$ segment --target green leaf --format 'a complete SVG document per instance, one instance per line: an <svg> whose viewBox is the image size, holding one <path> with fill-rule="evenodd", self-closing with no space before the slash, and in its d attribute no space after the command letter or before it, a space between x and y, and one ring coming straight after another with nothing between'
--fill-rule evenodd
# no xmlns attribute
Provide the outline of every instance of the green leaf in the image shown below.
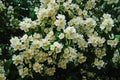
<svg viewBox="0 0 120 80"><path fill-rule="evenodd" d="M4 32L5 31L1 29L0 32Z"/></svg>
<svg viewBox="0 0 120 80"><path fill-rule="evenodd" d="M29 15L33 20L35 15L34 8L30 8L30 12Z"/></svg>
<svg viewBox="0 0 120 80"><path fill-rule="evenodd" d="M19 78L16 80L23 80L23 78Z"/></svg>
<svg viewBox="0 0 120 80"><path fill-rule="evenodd" d="M65 6L61 5L59 6L59 10L61 14L64 13L65 13L64 7Z"/></svg>
<svg viewBox="0 0 120 80"><path fill-rule="evenodd" d="M49 50L50 46L51 45L46 45L48 46L43 46L44 51L45 50Z"/></svg>
<svg viewBox="0 0 120 80"><path fill-rule="evenodd" d="M11 66L13 61L10 59L6 61L5 64L5 69L8 70Z"/></svg>
<svg viewBox="0 0 120 80"><path fill-rule="evenodd" d="M120 40L120 35L115 35L115 39L116 38Z"/></svg>

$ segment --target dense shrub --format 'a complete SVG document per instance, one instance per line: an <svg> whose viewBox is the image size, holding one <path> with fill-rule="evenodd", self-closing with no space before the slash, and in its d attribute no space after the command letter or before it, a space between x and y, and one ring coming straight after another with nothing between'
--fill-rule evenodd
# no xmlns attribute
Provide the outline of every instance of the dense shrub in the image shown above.
<svg viewBox="0 0 120 80"><path fill-rule="evenodd" d="M46 80L96 80L119 80L120 78L120 41L120 1L118 0L0 0L0 80Z"/></svg>

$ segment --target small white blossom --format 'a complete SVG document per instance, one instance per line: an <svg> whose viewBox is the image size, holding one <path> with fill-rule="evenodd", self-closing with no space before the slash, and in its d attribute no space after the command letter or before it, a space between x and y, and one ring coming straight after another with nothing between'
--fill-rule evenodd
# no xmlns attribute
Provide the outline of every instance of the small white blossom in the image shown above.
<svg viewBox="0 0 120 80"><path fill-rule="evenodd" d="M64 38L64 34L62 32L58 37L60 38L58 39L63 39Z"/></svg>
<svg viewBox="0 0 120 80"><path fill-rule="evenodd" d="M36 72L41 72L42 69L43 71L43 65L39 64L40 63L35 63L33 66L33 70Z"/></svg>
<svg viewBox="0 0 120 80"><path fill-rule="evenodd" d="M111 17L111 15L107 14L103 14L104 19L101 25L100 26L101 30L105 30L104 29L107 31L111 31L112 27L114 27L114 22Z"/></svg>
<svg viewBox="0 0 120 80"><path fill-rule="evenodd" d="M60 14L58 14L57 19L54 23L57 27L57 30L60 31L60 30L65 28L66 23L65 16Z"/></svg>
<svg viewBox="0 0 120 80"><path fill-rule="evenodd" d="M94 64L98 69L102 69L100 68L104 67L105 63L103 60L101 60L95 59Z"/></svg>
<svg viewBox="0 0 120 80"><path fill-rule="evenodd" d="M76 29L72 26L71 28L70 26L68 27L64 30L64 33L66 33L65 37L66 35L66 38L70 39L74 39L76 34Z"/></svg>
<svg viewBox="0 0 120 80"><path fill-rule="evenodd" d="M63 45L57 42L54 42L53 45L50 46L50 49L55 51L56 53L60 53L63 47Z"/></svg>
<svg viewBox="0 0 120 80"><path fill-rule="evenodd" d="M29 75L28 72L28 68L26 67L18 70L19 71L19 75L23 78L28 75Z"/></svg>
<svg viewBox="0 0 120 80"><path fill-rule="evenodd" d="M23 64L23 56L21 55L13 55L12 59L14 64L17 66L19 64Z"/></svg>
<svg viewBox="0 0 120 80"><path fill-rule="evenodd" d="M117 39L113 39L115 40L108 40L107 43L109 45L112 47L116 47L117 43L118 45L119 40Z"/></svg>

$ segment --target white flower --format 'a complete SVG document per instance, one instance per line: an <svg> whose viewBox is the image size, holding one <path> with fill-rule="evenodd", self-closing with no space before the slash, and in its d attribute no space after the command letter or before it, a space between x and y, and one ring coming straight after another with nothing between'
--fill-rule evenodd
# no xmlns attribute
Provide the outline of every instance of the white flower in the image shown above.
<svg viewBox="0 0 120 80"><path fill-rule="evenodd" d="M96 65L98 69L101 69L103 66L104 68L105 62L102 60L95 59L94 63L95 67Z"/></svg>
<svg viewBox="0 0 120 80"><path fill-rule="evenodd" d="M82 49L87 48L88 47L88 43L83 39L79 39L77 45L78 43L79 48Z"/></svg>
<svg viewBox="0 0 120 80"><path fill-rule="evenodd" d="M50 43L51 42L46 39L42 39L43 46L48 46Z"/></svg>
<svg viewBox="0 0 120 80"><path fill-rule="evenodd" d="M24 21L19 23L20 29L26 31L24 32L28 32L30 27L32 26L30 25L32 24L28 23L32 21L28 18L25 18Z"/></svg>
<svg viewBox="0 0 120 80"><path fill-rule="evenodd" d="M46 68L45 70L45 74L50 75L48 76L53 76L55 72L56 68L54 67L50 68Z"/></svg>
<svg viewBox="0 0 120 80"><path fill-rule="evenodd" d="M12 49L13 47L14 49L15 50L21 50L25 48L25 46L21 43L19 38L17 37L12 38L10 40Z"/></svg>
<svg viewBox="0 0 120 80"><path fill-rule="evenodd" d="M78 61L80 64L85 62L87 58L88 57L83 56L83 54L82 53L78 53L77 55L78 59Z"/></svg>
<svg viewBox="0 0 120 80"><path fill-rule="evenodd" d="M105 48L101 49L102 48L96 48L95 51L96 56L101 59L105 56L106 56L106 49Z"/></svg>
<svg viewBox="0 0 120 80"><path fill-rule="evenodd" d="M98 46L96 45L101 46L102 46L105 41L105 38L101 38L97 36L91 35L93 36L89 36L88 43L90 43L94 46Z"/></svg>
<svg viewBox="0 0 120 80"><path fill-rule="evenodd" d="M36 21L32 21L31 18L24 18L24 20L23 21L19 23L20 29L24 31L24 32L28 32L30 28L34 29L36 27L37 23Z"/></svg>
<svg viewBox="0 0 120 80"><path fill-rule="evenodd" d="M107 19L111 18L111 15L109 14L103 14L103 18L106 19Z"/></svg>
<svg viewBox="0 0 120 80"><path fill-rule="evenodd" d="M72 61L76 59L77 57L77 52L76 54L77 50L75 48L69 47L69 49L70 55L69 53L70 60L68 61Z"/></svg>
<svg viewBox="0 0 120 80"><path fill-rule="evenodd" d="M37 22L36 21L32 21L31 24L31 28L33 29L37 26Z"/></svg>
<svg viewBox="0 0 120 80"><path fill-rule="evenodd" d="M60 60L58 63L58 67L64 69L68 68L67 67L67 62L63 60Z"/></svg>
<svg viewBox="0 0 120 80"><path fill-rule="evenodd" d="M13 6L9 6L8 9L7 14L10 15L8 14L13 14L14 13L14 9ZM9 15L9 17L10 17L10 16Z"/></svg>
<svg viewBox="0 0 120 80"><path fill-rule="evenodd" d="M43 65L40 64L36 62L33 66L33 70L36 72L41 72L39 71L43 70Z"/></svg>
<svg viewBox="0 0 120 80"><path fill-rule="evenodd" d="M23 42L26 42L27 38L28 40L28 35L26 34L20 39L22 43Z"/></svg>
<svg viewBox="0 0 120 80"><path fill-rule="evenodd" d="M72 19L68 22L69 27L70 26L74 25L77 26L81 25L81 26L84 24L84 20L80 17L76 17Z"/></svg>
<svg viewBox="0 0 120 80"><path fill-rule="evenodd" d="M64 31L65 34L66 32L66 38L70 39L74 39L76 34L76 29L73 27L69 27L71 26L67 27Z"/></svg>
<svg viewBox="0 0 120 80"><path fill-rule="evenodd" d="M47 9L43 8L40 8L39 12L37 14L37 18L41 21L46 17L48 17L48 13Z"/></svg>
<svg viewBox="0 0 120 80"><path fill-rule="evenodd" d="M74 43L76 43L80 40L83 39L83 35L77 33L76 32L75 37L73 40Z"/></svg>
<svg viewBox="0 0 120 80"><path fill-rule="evenodd" d="M32 46L35 48L39 48L43 46L43 42L39 40L33 40Z"/></svg>
<svg viewBox="0 0 120 80"><path fill-rule="evenodd" d="M84 24L86 24L86 26L93 27L95 27L97 25L95 20L92 18L88 18L86 19Z"/></svg>
<svg viewBox="0 0 120 80"><path fill-rule="evenodd" d="M33 37L36 39L39 39L43 36L38 33L34 33Z"/></svg>
<svg viewBox="0 0 120 80"><path fill-rule="evenodd" d="M119 40L117 39L113 39L115 40L108 40L107 43L109 45L112 47L116 47L117 43L118 45Z"/></svg>
<svg viewBox="0 0 120 80"><path fill-rule="evenodd" d="M70 7L70 3L68 2L64 2L63 5L65 8L65 10L68 10Z"/></svg>
<svg viewBox="0 0 120 80"><path fill-rule="evenodd" d="M33 57L34 51L31 49L26 49L26 51L22 52L22 54L24 58L29 60L30 59Z"/></svg>
<svg viewBox="0 0 120 80"><path fill-rule="evenodd" d="M95 4L95 0L88 0L85 6L86 9L90 9L94 8L96 3Z"/></svg>
<svg viewBox="0 0 120 80"><path fill-rule="evenodd" d="M11 44L15 45L15 43L18 43L20 41L18 37L14 37L13 39L13 36L10 40Z"/></svg>
<svg viewBox="0 0 120 80"><path fill-rule="evenodd" d="M50 46L50 49L55 51L56 53L60 53L62 48L63 48L63 45L57 42L54 42L53 45Z"/></svg>
<svg viewBox="0 0 120 80"><path fill-rule="evenodd" d="M51 0L49 1L51 2L46 5L50 8L53 8L56 12L58 10L59 6L56 2L55 0Z"/></svg>
<svg viewBox="0 0 120 80"><path fill-rule="evenodd" d="M117 49L114 53L113 58L112 59L113 63L117 63L120 59L120 55L118 50Z"/></svg>
<svg viewBox="0 0 120 80"><path fill-rule="evenodd" d="M65 16L61 14L59 14L56 16L58 20L65 20Z"/></svg>
<svg viewBox="0 0 120 80"><path fill-rule="evenodd" d="M23 56L21 55L13 55L12 59L14 64L17 66L19 64L23 64Z"/></svg>
<svg viewBox="0 0 120 80"><path fill-rule="evenodd" d="M100 26L101 30L105 30L104 29L107 31L111 31L112 27L114 27L114 22L111 17L111 15L107 14L103 14L104 19L101 25Z"/></svg>
<svg viewBox="0 0 120 80"><path fill-rule="evenodd" d="M52 39L53 35L54 37L54 33L55 32L51 31L46 35L45 39L48 40Z"/></svg>
<svg viewBox="0 0 120 80"><path fill-rule="evenodd" d="M64 34L62 32L58 37L60 38L58 39L63 39L64 38Z"/></svg>
<svg viewBox="0 0 120 80"><path fill-rule="evenodd" d="M57 30L60 31L60 30L65 28L66 23L65 16L60 14L59 14L57 16L57 20L53 23L57 26Z"/></svg>
<svg viewBox="0 0 120 80"><path fill-rule="evenodd" d="M29 75L28 72L28 68L26 66L25 68L19 69L19 75L23 78L28 75Z"/></svg>
<svg viewBox="0 0 120 80"><path fill-rule="evenodd" d="M20 22L19 26L20 24L20 29L26 31L24 32L28 32L28 28L30 28L30 26L26 26L26 23L24 22Z"/></svg>
<svg viewBox="0 0 120 80"><path fill-rule="evenodd" d="M55 45L51 45L50 48L50 50L54 50L55 49Z"/></svg>

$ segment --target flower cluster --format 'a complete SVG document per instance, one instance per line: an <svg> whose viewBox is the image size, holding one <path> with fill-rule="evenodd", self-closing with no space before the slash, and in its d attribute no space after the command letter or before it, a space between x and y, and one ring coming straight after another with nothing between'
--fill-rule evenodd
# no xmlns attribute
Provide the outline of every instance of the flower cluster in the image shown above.
<svg viewBox="0 0 120 80"><path fill-rule="evenodd" d="M118 50L119 39L116 38L113 32L113 28L115 27L114 19L110 13L103 13L99 16L94 15L94 10L98 11L102 11L96 8L96 4L100 4L100 1L93 0L89 0L84 3L84 0L72 0L65 0L67 1L61 0L41 0L41 4L39 7L35 7L34 12L35 10L36 18L37 19L33 20L30 18L25 18L19 23L20 29L20 30L24 31L25 34L21 37L17 37L17 36L11 38L10 40L11 46L14 50L16 53L15 52L12 57L13 65L14 63L17 68L19 73L19 75L23 78L27 76L35 77L33 76L36 72L42 76L48 75L49 76L53 76L58 68L67 69L67 64L72 63L76 66L84 65L91 68L95 68L99 70L104 69L109 62L108 61L106 57L110 55L114 56L109 60L113 63L115 63L119 62L120 58L118 57L119 55L119 48ZM115 3L117 4L119 0L103 0L105 1L109 4ZM114 52L110 54L109 52Z"/></svg>
<svg viewBox="0 0 120 80"><path fill-rule="evenodd" d="M26 32L30 31L29 30L29 28L33 28L34 29L37 25L36 21L33 21L29 18L25 18L23 22L20 22L19 26L20 24L20 29L25 31Z"/></svg>
<svg viewBox="0 0 120 80"><path fill-rule="evenodd" d="M111 31L111 30L114 25L114 23L111 17L111 15L107 14L103 14L104 19L101 25L100 26L101 30L104 30L105 28L106 32Z"/></svg>

